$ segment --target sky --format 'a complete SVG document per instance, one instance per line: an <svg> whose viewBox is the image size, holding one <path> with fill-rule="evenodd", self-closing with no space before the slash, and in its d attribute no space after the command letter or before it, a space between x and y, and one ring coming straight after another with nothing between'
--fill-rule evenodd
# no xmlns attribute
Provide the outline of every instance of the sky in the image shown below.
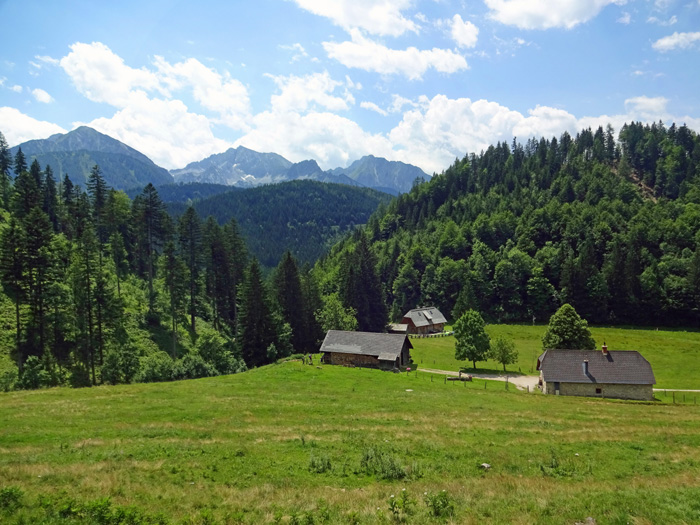
<svg viewBox="0 0 700 525"><path fill-rule="evenodd" d="M456 159L499 142L556 136L610 123L617 132L625 121L683 123L700 132L700 0L492 0L470 1L430 0L322 0L190 1L0 0L0 129L10 146L88 125L144 153L163 168L175 169L239 145L261 152L275 152L294 162L314 158L324 170L344 166L367 154L415 164L430 174L442 172Z"/></svg>

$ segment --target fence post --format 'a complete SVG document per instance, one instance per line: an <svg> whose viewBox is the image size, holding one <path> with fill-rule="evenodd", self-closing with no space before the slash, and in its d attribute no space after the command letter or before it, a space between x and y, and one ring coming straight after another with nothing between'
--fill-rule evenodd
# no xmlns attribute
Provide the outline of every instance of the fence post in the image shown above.
<svg viewBox="0 0 700 525"><path fill-rule="evenodd" d="M447 376L444 376L444 384L446 384L446 382Z"/></svg>
<svg viewBox="0 0 700 525"><path fill-rule="evenodd" d="M675 404L675 392L676 391L672 392L673 396L673 404Z"/></svg>

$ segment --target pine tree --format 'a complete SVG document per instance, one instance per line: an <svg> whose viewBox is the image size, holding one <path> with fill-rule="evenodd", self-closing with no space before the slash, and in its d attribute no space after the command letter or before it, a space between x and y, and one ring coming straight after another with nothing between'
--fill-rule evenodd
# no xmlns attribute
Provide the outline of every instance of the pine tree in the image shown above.
<svg viewBox="0 0 700 525"><path fill-rule="evenodd" d="M43 195L43 200L42 209L49 219L53 227L54 233L59 231L58 213L57 210L57 193L56 182L50 165L46 165L44 172Z"/></svg>
<svg viewBox="0 0 700 525"><path fill-rule="evenodd" d="M283 320L291 325L292 333L292 345L296 351L305 351L303 344L306 338L303 314L304 310L300 276L297 263L289 250L283 256L276 270L273 280L274 290Z"/></svg>
<svg viewBox="0 0 700 525"><path fill-rule="evenodd" d="M0 201L4 209L9 209L10 203L10 193L11 189L10 176L10 171L12 167L12 159L10 151L4 135L0 131Z"/></svg>
<svg viewBox="0 0 700 525"><path fill-rule="evenodd" d="M18 176L22 173L27 171L28 167L25 156L22 151L20 147L15 155L14 162L14 167L15 175Z"/></svg>
<svg viewBox="0 0 700 525"><path fill-rule="evenodd" d="M271 308L268 297L268 293L264 283L258 262L254 259L247 270L245 279L240 290L240 301L241 307L239 328L242 356L249 368L259 366L268 362L267 349L275 343L276 337Z"/></svg>
<svg viewBox="0 0 700 525"><path fill-rule="evenodd" d="M175 246L173 242L169 240L164 247L160 263L161 267L161 273L170 298L170 310L172 326L172 356L174 360L177 356L177 321L181 314L186 301L187 275L187 268L185 264L175 252Z"/></svg>
<svg viewBox="0 0 700 525"><path fill-rule="evenodd" d="M21 352L21 322L20 309L25 297L24 277L26 256L23 230L14 217L12 217L7 228L4 229L0 235L0 277L5 293L11 298L15 305L15 351L18 368L21 369L23 361L23 356Z"/></svg>
<svg viewBox="0 0 700 525"><path fill-rule="evenodd" d="M188 312L190 316L190 329L194 334L196 331L195 320L198 313L199 287L201 260L202 241L201 222L194 208L191 205L182 216L179 221L179 240L180 248L184 256L188 271L188 285L189 301Z"/></svg>

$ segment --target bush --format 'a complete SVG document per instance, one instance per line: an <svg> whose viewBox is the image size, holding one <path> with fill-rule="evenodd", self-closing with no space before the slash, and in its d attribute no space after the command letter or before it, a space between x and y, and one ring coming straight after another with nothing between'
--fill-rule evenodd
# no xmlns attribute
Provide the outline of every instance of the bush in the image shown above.
<svg viewBox="0 0 700 525"><path fill-rule="evenodd" d="M130 383L138 372L140 365L136 349L130 345L121 346L110 348L107 352L101 370L102 380L111 384Z"/></svg>
<svg viewBox="0 0 700 525"><path fill-rule="evenodd" d="M155 382L170 381L177 377L174 373L174 363L171 357L166 353L162 351L157 351L150 355L141 358L140 363L140 369L134 380L138 382Z"/></svg>
<svg viewBox="0 0 700 525"><path fill-rule="evenodd" d="M20 506L22 497L24 493L20 488L11 486L0 489L0 509L10 510L10 511L14 510Z"/></svg>
<svg viewBox="0 0 700 525"><path fill-rule="evenodd" d="M49 374L44 369L44 367L40 359L36 356L30 356L25 362L20 375L19 383L19 387L25 389L37 389L48 384L49 382Z"/></svg>
<svg viewBox="0 0 700 525"><path fill-rule="evenodd" d="M451 516L454 514L454 503L448 493L444 490L434 494L429 492L424 493L424 501L431 515L438 518L443 518Z"/></svg>
<svg viewBox="0 0 700 525"><path fill-rule="evenodd" d="M330 459L327 455L323 454L318 456L311 454L309 462L309 471L316 473L323 473L331 470L331 463Z"/></svg>
<svg viewBox="0 0 700 525"><path fill-rule="evenodd" d="M14 389L18 380L18 369L16 365L8 359L0 360L0 391L4 392L8 392Z"/></svg>
<svg viewBox="0 0 700 525"><path fill-rule="evenodd" d="M227 340L215 331L208 331L201 334L198 339L196 344L196 348L199 354L204 360L215 368L218 374L230 374L245 371L245 363L236 357L234 351L234 343Z"/></svg>
<svg viewBox="0 0 700 525"><path fill-rule="evenodd" d="M214 376L218 375L218 372L214 366L204 360L202 356L195 352L192 352L187 354L179 361L182 367L182 378L189 379Z"/></svg>
<svg viewBox="0 0 700 525"><path fill-rule="evenodd" d="M406 478L408 474L407 470L403 468L398 459L389 453L384 451L377 447L367 447L363 452L363 456L361 460L361 467L364 472L369 475L375 475L381 479L392 480L400 480Z"/></svg>

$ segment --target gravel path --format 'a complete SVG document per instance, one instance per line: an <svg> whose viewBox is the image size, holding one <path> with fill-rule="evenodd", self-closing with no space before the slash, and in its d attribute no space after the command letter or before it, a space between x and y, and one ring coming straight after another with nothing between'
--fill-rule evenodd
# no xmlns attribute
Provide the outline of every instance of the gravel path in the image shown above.
<svg viewBox="0 0 700 525"><path fill-rule="evenodd" d="M538 386L539 376L516 375L479 373L468 373L473 377L481 379L501 381L505 382L506 380L521 390L528 390L532 391ZM418 371L423 372L459 377L458 372L424 368L419 368Z"/></svg>

